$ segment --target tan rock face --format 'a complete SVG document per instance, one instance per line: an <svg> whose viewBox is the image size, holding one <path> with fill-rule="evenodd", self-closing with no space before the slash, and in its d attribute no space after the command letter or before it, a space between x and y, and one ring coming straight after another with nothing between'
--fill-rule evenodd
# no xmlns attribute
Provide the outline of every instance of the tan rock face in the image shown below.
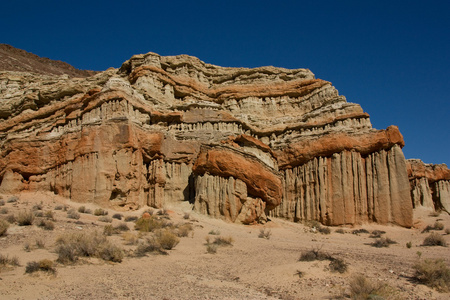
<svg viewBox="0 0 450 300"><path fill-rule="evenodd" d="M0 193L17 193L23 190L51 191L79 202L93 202L118 209L135 209L145 205L159 207L188 201L198 211L235 222L247 224L267 220L267 215L283 217L294 221L317 220L329 225L352 224L367 222L392 223L408 227L412 225L412 203L406 163L401 150L404 143L398 128L392 126L384 130L373 130L368 116L359 105L347 102L329 82L318 79L307 69L292 70L270 67L254 68L225 68L203 63L196 58L184 55L167 57L150 53L134 56L123 64L119 70L111 69L86 78L75 78L16 72L0 72ZM444 186L438 190L441 195L448 193L448 188Z"/></svg>
<svg viewBox="0 0 450 300"><path fill-rule="evenodd" d="M445 164L433 165L435 164L426 164L417 159L409 159L407 162L407 167L411 190L411 195L414 207L418 207L421 206L433 209L446 211L450 214L450 171Z"/></svg>

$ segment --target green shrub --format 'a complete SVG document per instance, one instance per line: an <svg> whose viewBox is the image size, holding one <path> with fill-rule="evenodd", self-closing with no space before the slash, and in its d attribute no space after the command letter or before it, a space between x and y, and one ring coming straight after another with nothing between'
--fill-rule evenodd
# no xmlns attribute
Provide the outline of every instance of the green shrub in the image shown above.
<svg viewBox="0 0 450 300"><path fill-rule="evenodd" d="M81 213L85 213L86 209L86 207L85 206L81 206L78 208L78 212Z"/></svg>
<svg viewBox="0 0 450 300"><path fill-rule="evenodd" d="M5 236L9 227L10 224L6 221L2 219L0 219L0 236Z"/></svg>
<svg viewBox="0 0 450 300"><path fill-rule="evenodd" d="M55 272L56 274L56 269L54 268L52 260L44 259L38 262L34 261L30 262L27 263L26 269L26 273L33 273L38 271L42 271L54 274Z"/></svg>
<svg viewBox="0 0 450 300"><path fill-rule="evenodd" d="M20 212L17 218L18 225L21 226L28 226L32 225L34 220L34 216L32 212L31 211L27 211L25 212Z"/></svg>
<svg viewBox="0 0 450 300"><path fill-rule="evenodd" d="M450 270L443 259L437 259L431 260L425 259L427 260L420 261L413 266L415 273L415 278L420 282L426 285L436 289L442 292L446 292L450 291Z"/></svg>
<svg viewBox="0 0 450 300"><path fill-rule="evenodd" d="M135 225L135 229L142 232L152 232L163 227L165 227L163 221L159 220L154 217L146 218L141 217L136 221Z"/></svg>
<svg viewBox="0 0 450 300"><path fill-rule="evenodd" d="M412 247L412 242L410 242L412 241L408 242L407 241L406 246L408 249Z"/></svg>
<svg viewBox="0 0 450 300"><path fill-rule="evenodd" d="M443 236L437 233L434 232L429 235L429 236L425 238L422 245L425 246L441 246L446 247L447 245L447 244Z"/></svg>

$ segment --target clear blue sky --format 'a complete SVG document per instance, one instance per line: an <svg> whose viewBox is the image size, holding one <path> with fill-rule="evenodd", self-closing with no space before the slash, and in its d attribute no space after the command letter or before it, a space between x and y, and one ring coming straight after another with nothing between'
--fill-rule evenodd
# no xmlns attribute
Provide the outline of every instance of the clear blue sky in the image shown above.
<svg viewBox="0 0 450 300"><path fill-rule="evenodd" d="M30 1L3 1L1 6L0 41L42 56L65 61L81 69L105 70L109 67L118 67L132 55L151 51L164 55L190 54L215 65L238 67L254 67L268 65L290 68L308 68L319 78L330 81L348 101L360 104L371 116L373 127L383 129L392 124L399 126L406 143L404 153L407 158L419 158L428 163L446 163L450 168L450 1L286 1L233 1L144 1L140 0L102 1Z"/></svg>

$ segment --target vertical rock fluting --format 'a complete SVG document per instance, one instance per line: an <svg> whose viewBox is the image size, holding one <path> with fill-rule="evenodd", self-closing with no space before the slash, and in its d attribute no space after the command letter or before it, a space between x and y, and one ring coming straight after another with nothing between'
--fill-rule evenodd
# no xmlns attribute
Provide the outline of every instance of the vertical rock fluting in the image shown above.
<svg viewBox="0 0 450 300"><path fill-rule="evenodd" d="M227 68L206 64L198 59L186 55L162 57L154 53L133 56L118 70L110 69L85 79L14 72L0 72L0 193L18 193L22 191L50 191L78 202L92 202L117 209L136 209L145 205L160 207L185 202L191 203L197 211L234 222L249 223L265 220L268 214L295 221L318 220L328 225L357 224L367 222L392 223L407 227L412 225L412 196L415 204L448 209L449 179L431 180L429 176L407 176L405 161L401 149L405 144L397 127L391 126L384 130L373 129L368 114L357 104L347 102L329 82L317 78L307 69L292 70L270 67L253 68Z"/></svg>
<svg viewBox="0 0 450 300"><path fill-rule="evenodd" d="M283 170L284 179L283 186L283 199L280 205L271 212L271 216L283 217L293 221L318 220L323 223L329 225L360 224L369 221L385 224L392 223L407 227L412 226L412 206L404 156L399 146L395 145L390 149L372 153L363 157L360 153L353 151L346 151L335 153L331 156L314 158L306 163L296 167Z"/></svg>
<svg viewBox="0 0 450 300"><path fill-rule="evenodd" d="M450 214L450 171L445 164L440 164L436 165L432 164L426 164L418 159L409 159L407 161L408 175L410 183L411 195L414 207L424 207L436 210L444 210Z"/></svg>

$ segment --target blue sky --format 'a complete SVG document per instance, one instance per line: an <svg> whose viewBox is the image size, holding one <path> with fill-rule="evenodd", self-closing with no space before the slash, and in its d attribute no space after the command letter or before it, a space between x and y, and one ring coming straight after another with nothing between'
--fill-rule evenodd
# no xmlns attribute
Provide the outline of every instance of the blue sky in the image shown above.
<svg viewBox="0 0 450 300"><path fill-rule="evenodd" d="M445 163L450 167L450 98L448 90L450 84L450 1L256 1L143 1L139 0L123 1L28 1L3 1L0 22L0 41L42 56L65 61L81 69L105 70L109 67L118 67L134 54L153 52L163 55L189 54L216 65L235 67L254 67L268 65L290 68L308 68L319 78L330 81L348 101L360 104L371 116L373 127L383 129L392 124L399 126L407 145L403 148L406 158L420 158L427 163Z"/></svg>

